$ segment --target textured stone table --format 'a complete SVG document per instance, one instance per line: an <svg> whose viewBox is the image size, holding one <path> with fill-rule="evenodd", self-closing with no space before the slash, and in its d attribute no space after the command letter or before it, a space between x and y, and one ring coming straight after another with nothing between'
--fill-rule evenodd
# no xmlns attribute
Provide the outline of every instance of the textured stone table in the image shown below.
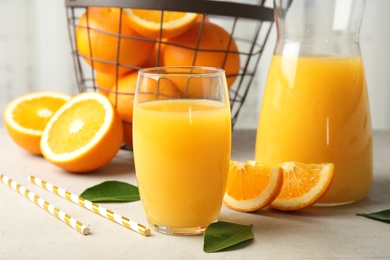
<svg viewBox="0 0 390 260"><path fill-rule="evenodd" d="M79 194L87 188L106 180L118 180L136 184L132 152L121 150L111 164L97 172L86 174L72 174L64 171L51 164L41 157L30 155L15 145L6 133L4 127L0 127L0 171L27 188L90 227L91 233L84 236L73 230L2 183L0 183L0 259L209 259L337 259L349 259L353 258L368 259L390 259L390 224L380 222L357 216L356 213L373 212L390 208L390 131L374 131L374 184L372 190L366 199L351 205L325 208L314 207L298 212L285 213L270 209L265 209L250 214L235 212L223 206L220 220L244 224L253 224L254 239L227 251L209 254L203 252L203 236L184 237L163 235L155 232L149 237L144 237L120 225L106 219L48 192L28 182L27 175L34 175L74 193ZM235 130L233 136L232 160L245 160L253 158L255 139L255 130ZM107 208L146 225L145 217L140 201L131 203L121 203L103 204Z"/></svg>

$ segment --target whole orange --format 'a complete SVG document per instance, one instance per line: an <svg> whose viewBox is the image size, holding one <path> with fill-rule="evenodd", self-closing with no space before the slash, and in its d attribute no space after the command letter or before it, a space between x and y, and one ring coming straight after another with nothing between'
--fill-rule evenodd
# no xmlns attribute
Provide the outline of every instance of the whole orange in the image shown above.
<svg viewBox="0 0 390 260"><path fill-rule="evenodd" d="M96 70L104 73L108 73L115 75L117 68L119 76L125 74L133 70L133 67L137 67L145 63L149 56L153 51L155 42L146 40L137 34L124 20L124 15L119 8L93 7L89 7L86 12L82 15L77 24L75 33L77 50L83 56L84 60ZM121 65L117 66L118 62Z"/></svg>
<svg viewBox="0 0 390 260"><path fill-rule="evenodd" d="M124 125L123 130L124 137L123 141L127 144L131 146L132 144L132 132L131 126L133 115L133 111L134 97L136 90L136 85L137 81L138 71L134 71L123 77L118 80L117 86L112 86L112 92L109 93L108 97L109 99L115 107L122 119L123 125ZM157 81L151 82L149 81L147 85L143 85L141 88L139 99L143 101L158 99L162 99L179 97L181 93L174 85L171 81L164 81L159 85L157 85Z"/></svg>
<svg viewBox="0 0 390 260"><path fill-rule="evenodd" d="M132 122L132 117L134 97L136 86L138 71L134 71L119 79L117 86L112 86L111 90L113 91L108 94L108 97L112 104L113 104L120 115L123 121L128 122Z"/></svg>
<svg viewBox="0 0 390 260"><path fill-rule="evenodd" d="M233 37L224 29L218 25L207 21L197 20L193 26L189 30L177 37L169 40L170 44L166 44L163 54L163 64L166 66L189 66L193 65L200 66L205 66L223 68L226 72L228 86L230 87L234 82L240 69L240 58L238 52L238 48Z"/></svg>
<svg viewBox="0 0 390 260"><path fill-rule="evenodd" d="M146 63L142 66L146 68L153 67L158 67L163 65L162 62L162 54L164 50L166 43L165 45L165 40L160 43L158 42L156 43L153 51L149 56L146 62Z"/></svg>
<svg viewBox="0 0 390 260"><path fill-rule="evenodd" d="M95 81L98 92L99 92L107 96L112 91L112 87L116 85L117 79L118 78L114 75L109 74L100 72L99 71L95 71Z"/></svg>

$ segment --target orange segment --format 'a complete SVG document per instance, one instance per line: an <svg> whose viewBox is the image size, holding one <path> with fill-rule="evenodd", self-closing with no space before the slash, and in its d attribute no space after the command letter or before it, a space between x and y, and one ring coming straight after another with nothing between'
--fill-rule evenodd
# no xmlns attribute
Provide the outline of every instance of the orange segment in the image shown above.
<svg viewBox="0 0 390 260"><path fill-rule="evenodd" d="M230 164L226 190L224 198L224 202L228 207L241 212L251 212L260 209L269 205L278 194L283 184L283 176L280 167L272 166L266 164L262 164L254 161L249 161L246 163L234 161L231 161Z"/></svg>
<svg viewBox="0 0 390 260"><path fill-rule="evenodd" d="M109 163L114 157L120 148L123 134L122 125L120 117L106 96L102 94L94 92L87 92L75 96L62 107L57 112L48 123L43 133L40 145L42 153L47 160L60 167L68 171L75 172L86 172L98 169Z"/></svg>
<svg viewBox="0 0 390 260"><path fill-rule="evenodd" d="M296 162L285 162L281 164L284 180L282 189L277 197L270 205L273 208L287 211L303 209L312 205L318 201L326 192L329 188L332 180L333 180L334 166L332 163L315 164L307 164Z"/></svg>
<svg viewBox="0 0 390 260"><path fill-rule="evenodd" d="M136 9L125 8L124 12L126 15L128 22L135 31L141 35L147 37L151 38L156 39L160 37L160 29L162 29L162 33L161 38L170 38L175 37L183 33L190 28L197 19L198 14L194 13L182 12L167 11Z"/></svg>
<svg viewBox="0 0 390 260"><path fill-rule="evenodd" d="M32 153L40 155L41 153L39 142L43 131L46 125L54 113L70 99L70 96L62 93L47 91L42 91L40 92L36 92L23 95L15 99L8 103L4 110L4 120L7 131L13 140L22 148Z"/></svg>

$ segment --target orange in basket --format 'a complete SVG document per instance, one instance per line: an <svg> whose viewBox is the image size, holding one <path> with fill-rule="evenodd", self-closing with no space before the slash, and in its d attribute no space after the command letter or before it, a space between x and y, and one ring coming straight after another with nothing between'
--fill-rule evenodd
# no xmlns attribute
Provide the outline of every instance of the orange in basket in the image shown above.
<svg viewBox="0 0 390 260"><path fill-rule="evenodd" d="M147 61L143 66L145 68L152 67L156 67L163 66L162 61L162 54L164 50L165 46L165 44L163 43L158 43L158 41L155 45L153 52L149 57Z"/></svg>
<svg viewBox="0 0 390 260"><path fill-rule="evenodd" d="M96 71L95 74L95 81L97 88L98 92L99 92L107 96L108 96L111 91L115 91L111 89L115 86L117 82L117 77L114 75L109 74ZM118 78L120 77L118 74Z"/></svg>
<svg viewBox="0 0 390 260"><path fill-rule="evenodd" d="M117 86L112 86L112 92L108 93L108 97L111 102L116 108L122 119L127 122L132 122L133 107L134 95L136 87L136 83L137 79L138 71L135 71L130 73L122 78L118 80Z"/></svg>
<svg viewBox="0 0 390 260"><path fill-rule="evenodd" d="M128 23L141 35L151 38L155 39L160 38L170 38L175 37L185 32L191 27L198 17L198 14L194 13L182 12L167 11L139 9L135 9L125 8L124 11L126 15Z"/></svg>
<svg viewBox="0 0 390 260"><path fill-rule="evenodd" d="M186 32L175 38L169 39L169 43L166 44L162 57L164 66L188 66L192 65L216 67L225 69L226 73L228 86L230 87L234 82L240 69L240 58L238 52L238 48L232 36L221 27L213 23L206 21L202 24L202 20L197 20L193 26Z"/></svg>
<svg viewBox="0 0 390 260"><path fill-rule="evenodd" d="M123 121L124 142L130 146L132 141L131 121L132 123L133 112L134 94L135 94L138 71L134 71L118 80L118 85L112 87L112 92L108 96L109 99L114 106L115 106ZM169 81L164 81L158 86L156 81L148 85L147 94L140 95L140 99L147 100L155 99L157 94L157 99L163 99L169 97L177 97L181 95L181 92Z"/></svg>
<svg viewBox="0 0 390 260"><path fill-rule="evenodd" d="M85 61L98 71L115 75L118 62L118 74L122 75L132 71L135 67L140 66L145 63L149 56L153 51L155 43L144 38L137 34L125 21L124 15L120 8L89 7L79 20L76 30L76 44L78 52L82 55Z"/></svg>

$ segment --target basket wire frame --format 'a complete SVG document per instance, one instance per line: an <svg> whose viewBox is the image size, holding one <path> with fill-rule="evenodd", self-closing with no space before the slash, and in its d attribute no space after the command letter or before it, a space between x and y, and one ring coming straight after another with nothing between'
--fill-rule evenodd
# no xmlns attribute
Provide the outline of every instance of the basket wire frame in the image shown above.
<svg viewBox="0 0 390 260"><path fill-rule="evenodd" d="M273 10L264 6L264 0L260 0L259 5L250 5L227 2L203 0L191 1L173 0L169 1L145 0L113 0L109 1L95 0L66 0L67 19L76 79L79 92L94 91L100 90L95 81L96 72L93 67L94 62L103 62L136 70L144 68L130 64L123 64L119 62L119 54L121 39L128 38L138 40L155 42L160 53L163 44L175 44L167 40L162 40L162 22L160 29L159 38L155 39L146 38L141 36L129 36L120 34L122 23L122 15L119 16L119 23L117 33L102 31L99 32L117 37L116 60L112 61L98 59L92 56L92 48L89 48L91 56L87 57L78 52L76 44L76 36L75 32L81 15L86 11L87 19L87 30L99 31L95 28L89 28L87 7L119 7L122 14L124 8L130 8L160 10L162 20L165 11L172 11L195 12L203 14L202 23L199 32L195 49L187 46L177 46L183 48L188 48L194 51L193 64L194 66L198 52L225 52L224 60L220 68L224 68L229 53L240 55L240 71L235 75L227 75L227 77L236 77L235 83L229 88L232 128L236 123L240 112L255 77L262 54L273 24ZM226 50L214 49L199 49L203 25L207 19L221 26L231 35ZM115 88L107 91L114 91L118 95L135 95L131 93L118 93L117 86L119 76L117 68L115 78ZM237 53L229 49L233 38L239 48ZM156 67L161 65L160 54L156 58ZM91 67L83 60L88 58L91 62ZM123 124L132 124L128 120Z"/></svg>

